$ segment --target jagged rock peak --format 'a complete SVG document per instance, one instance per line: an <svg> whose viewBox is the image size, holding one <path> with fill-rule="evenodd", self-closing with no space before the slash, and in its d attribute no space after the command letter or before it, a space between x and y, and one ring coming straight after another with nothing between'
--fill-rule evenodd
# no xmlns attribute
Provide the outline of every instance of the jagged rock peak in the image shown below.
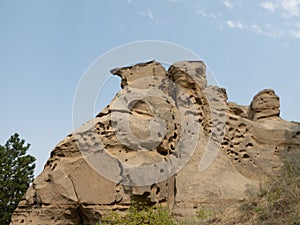
<svg viewBox="0 0 300 225"><path fill-rule="evenodd" d="M190 76L191 78L196 80L196 81L202 90L207 86L206 73L206 64L202 61L183 61L177 62L171 65L168 70L168 73L166 72L164 67L160 63L153 60L145 63L141 63L131 66L119 68L112 69L110 72L114 75L120 76L122 80L121 85L122 88L127 85L129 85L135 80L147 77L153 76L164 77L168 77L174 80L179 80L181 76L183 79L187 79L186 75Z"/></svg>
<svg viewBox="0 0 300 225"><path fill-rule="evenodd" d="M199 84L201 89L203 89L207 86L206 73L206 66L204 62L202 61L180 61L182 62L177 62L170 66L169 70L168 71L172 74L177 74L173 76L180 76L180 74L184 73L189 75L190 76L194 79L195 79L198 84Z"/></svg>
<svg viewBox="0 0 300 225"><path fill-rule="evenodd" d="M139 79L142 79L148 77L156 77L154 76L163 77L167 77L167 74L164 68L160 63L153 60L145 63L141 63L131 66L119 68L112 69L110 72L114 75L121 77L121 86L122 88L128 85L131 85L131 83Z"/></svg>

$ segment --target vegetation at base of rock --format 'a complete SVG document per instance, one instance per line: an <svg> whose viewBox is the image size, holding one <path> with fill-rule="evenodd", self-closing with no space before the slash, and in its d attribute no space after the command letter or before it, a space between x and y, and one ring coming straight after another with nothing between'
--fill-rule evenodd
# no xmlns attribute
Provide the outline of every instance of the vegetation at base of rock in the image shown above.
<svg viewBox="0 0 300 225"><path fill-rule="evenodd" d="M300 161L299 159L293 163L287 164L284 169L279 176L274 177L261 188L260 196L257 201L252 201L249 205L252 209L257 215L256 221L261 224L298 224L300 225Z"/></svg>
<svg viewBox="0 0 300 225"><path fill-rule="evenodd" d="M177 225L208 225L219 220L216 216L221 214L223 210L223 208L216 207L210 208L212 207L205 205L201 205L197 210L194 216L192 216L184 218L177 218Z"/></svg>
<svg viewBox="0 0 300 225"><path fill-rule="evenodd" d="M25 144L25 140L19 138L19 134L13 134L9 139L4 146L0 146L0 224L3 225L9 224L11 216L28 187L33 180L33 176L35 165L35 158L32 156L27 154L30 144Z"/></svg>
<svg viewBox="0 0 300 225"><path fill-rule="evenodd" d="M204 207L201 207L196 213L196 217L201 221L199 222L207 220L209 218L212 216L213 216L213 212Z"/></svg>
<svg viewBox="0 0 300 225"><path fill-rule="evenodd" d="M115 211L111 211L104 215L98 225L137 225L135 224L144 225L162 225L160 224L169 225L176 225L175 221L170 214L167 208L160 206L147 206L147 205L134 202L131 206L125 213L126 214L122 215L119 213Z"/></svg>
<svg viewBox="0 0 300 225"><path fill-rule="evenodd" d="M295 158L293 161L288 163L282 171L280 175L275 177L271 178L269 182L262 186L258 199L252 201L245 205L241 208L248 208L247 212L249 211L251 214L256 216L255 222L259 224L274 224L272 225L281 224L289 224L293 225L300 224L300 159Z"/></svg>
<svg viewBox="0 0 300 225"><path fill-rule="evenodd" d="M260 193L256 196L241 204L237 210L238 213L234 216L229 216L229 219L221 220L228 215L218 215L217 219L221 219L219 223L206 223L209 224L240 224L275 225L280 225L284 224L289 225L300 225L300 159L295 157L294 159L289 161L283 168L278 176L274 176L269 179L269 181L262 185L261 188ZM212 218L211 221L212 221L217 218Z"/></svg>
<svg viewBox="0 0 300 225"><path fill-rule="evenodd" d="M207 224L210 220L215 214L210 210L208 208L202 207L198 210L195 217L178 221L174 219L167 208L160 206L151 206L141 203L134 202L131 206L127 211L122 214L116 211L110 211L102 217L101 221L96 225L138 225L136 224L143 225L184 225L193 224L191 225L198 224Z"/></svg>

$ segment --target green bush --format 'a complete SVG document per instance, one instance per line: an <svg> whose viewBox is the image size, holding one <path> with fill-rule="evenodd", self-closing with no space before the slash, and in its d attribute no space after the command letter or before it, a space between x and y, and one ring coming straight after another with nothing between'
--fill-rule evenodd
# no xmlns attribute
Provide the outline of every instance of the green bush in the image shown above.
<svg viewBox="0 0 300 225"><path fill-rule="evenodd" d="M214 215L213 212L204 207L201 207L196 213L196 217L198 218L200 222L202 222L206 220Z"/></svg>
<svg viewBox="0 0 300 225"><path fill-rule="evenodd" d="M147 205L142 206L139 204L135 203L122 215L115 211L111 211L104 215L103 216L99 224L108 225L149 225L174 225L176 224L172 217L167 209L161 206L145 206Z"/></svg>

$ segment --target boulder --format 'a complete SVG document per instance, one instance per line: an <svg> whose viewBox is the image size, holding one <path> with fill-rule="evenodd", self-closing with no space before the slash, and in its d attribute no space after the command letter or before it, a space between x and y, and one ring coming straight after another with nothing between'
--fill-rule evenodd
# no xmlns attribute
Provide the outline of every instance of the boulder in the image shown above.
<svg viewBox="0 0 300 225"><path fill-rule="evenodd" d="M264 89L254 96L254 97L251 103L248 111L248 115L249 119L253 120L257 120L266 118L271 117L279 117L280 113L280 102L279 98L272 89Z"/></svg>

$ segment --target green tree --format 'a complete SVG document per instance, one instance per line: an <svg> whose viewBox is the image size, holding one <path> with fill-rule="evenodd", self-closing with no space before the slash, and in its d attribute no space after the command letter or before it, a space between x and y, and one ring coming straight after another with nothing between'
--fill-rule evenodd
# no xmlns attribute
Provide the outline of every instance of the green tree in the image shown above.
<svg viewBox="0 0 300 225"><path fill-rule="evenodd" d="M5 225L10 223L11 216L28 187L33 180L33 176L35 165L35 158L32 156L27 154L30 144L25 144L25 140L21 140L18 134L13 134L9 139L4 146L0 146L0 224Z"/></svg>

